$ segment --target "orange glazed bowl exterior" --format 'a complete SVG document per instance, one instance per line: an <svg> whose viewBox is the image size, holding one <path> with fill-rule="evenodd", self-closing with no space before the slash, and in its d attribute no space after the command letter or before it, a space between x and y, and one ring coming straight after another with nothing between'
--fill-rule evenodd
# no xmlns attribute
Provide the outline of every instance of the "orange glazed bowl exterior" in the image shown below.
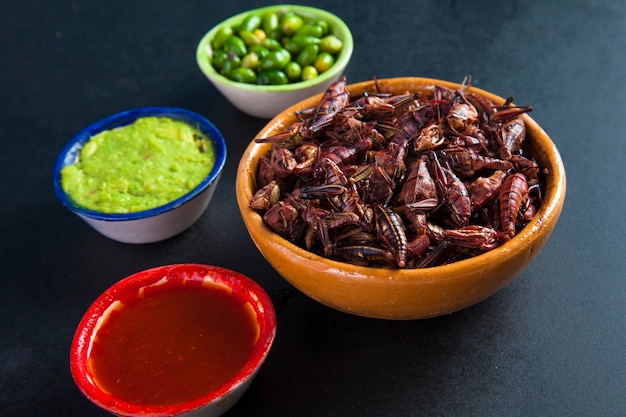
<svg viewBox="0 0 626 417"><path fill-rule="evenodd" d="M479 303L495 293L516 278L537 256L553 231L562 209L566 191L566 179L564 167L558 150L544 130L528 115L523 114L527 130L526 143L541 168L547 169L543 201L534 218L512 239L498 247L475 257L440 266L418 269L393 269L358 266L321 257L293 244L268 228L259 213L248 207L256 189L256 175L259 158L268 153L271 145L251 142L241 158L237 173L236 186L238 205L249 234L263 256L283 278L312 299L337 310L366 317L402 320L427 318L452 313ZM434 79L408 77L377 80L381 91L400 94L406 91L427 93L435 84L457 89L462 85ZM322 95L316 95L285 110L269 122L256 137L263 138L281 132L296 121L295 111L317 106ZM377 93L373 80L348 86L351 98L356 98L365 92ZM499 104L505 103L503 98L473 87L470 90L476 92Z"/></svg>

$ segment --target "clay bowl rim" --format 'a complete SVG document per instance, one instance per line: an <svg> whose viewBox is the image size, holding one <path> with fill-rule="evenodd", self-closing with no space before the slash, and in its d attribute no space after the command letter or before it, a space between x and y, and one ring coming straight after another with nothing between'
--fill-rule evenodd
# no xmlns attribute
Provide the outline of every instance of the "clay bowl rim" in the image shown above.
<svg viewBox="0 0 626 417"><path fill-rule="evenodd" d="M532 137L531 146L536 157L549 162L544 199L534 218L512 239L497 248L476 256L444 265L418 269L394 269L359 266L329 259L310 252L290 242L269 229L263 222L261 215L247 206L253 195L252 191L256 186L256 171L259 156L264 154L270 149L271 144L258 144L252 140L241 157L237 172L236 185L237 200L242 217L251 237L261 252L265 256L257 240L268 244L282 246L296 257L317 263L329 270L346 270L344 280L374 280L382 282L406 282L430 284L436 281L444 284L467 278L466 270L494 263L502 264L515 257L517 253L525 248L530 248L530 258L524 264L524 268L539 251L534 251L533 242L540 240L547 240L553 229L561 212L566 192L566 182L565 171L559 151L548 135L527 113L522 116ZM432 78L412 77L399 77L375 80L382 92L387 89L404 90L424 89L438 85L454 89L461 88L461 84ZM296 119L293 112L313 107L319 102L322 94L318 94L288 108L269 121L255 138L261 138L284 130ZM375 81L371 80L347 85L352 97L356 97L366 91L372 93L376 92ZM468 89L484 96L499 104L503 103L505 99L487 91L474 87ZM515 274L485 298L490 296L519 274ZM321 280L327 277L320 275ZM328 280L337 280L333 277Z"/></svg>

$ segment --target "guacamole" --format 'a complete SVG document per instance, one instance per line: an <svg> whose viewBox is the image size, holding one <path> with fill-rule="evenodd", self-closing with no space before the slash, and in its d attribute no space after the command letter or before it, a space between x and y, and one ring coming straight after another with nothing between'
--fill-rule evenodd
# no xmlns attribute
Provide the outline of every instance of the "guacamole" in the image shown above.
<svg viewBox="0 0 626 417"><path fill-rule="evenodd" d="M75 203L86 208L106 213L124 213L141 211L161 206L182 196L194 188L208 175L215 163L215 156L211 141L199 130L184 122L165 117L143 117L131 124L99 133L91 138L83 147L76 163L64 167L61 172L62 187Z"/></svg>

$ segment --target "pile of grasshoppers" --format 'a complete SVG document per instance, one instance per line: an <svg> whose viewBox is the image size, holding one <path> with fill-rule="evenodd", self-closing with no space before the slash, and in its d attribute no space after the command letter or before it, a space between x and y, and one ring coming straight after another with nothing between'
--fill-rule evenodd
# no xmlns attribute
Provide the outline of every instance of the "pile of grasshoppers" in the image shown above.
<svg viewBox="0 0 626 417"><path fill-rule="evenodd" d="M514 106L510 97L502 106L470 90L471 79L466 78L458 90L436 85L425 94L410 92L393 96L379 91L351 99L344 76L329 87L316 107L296 113L297 121L284 131L269 137L254 139L260 143L272 143L269 154L260 158L257 175L257 190L249 205L260 212L267 226L288 240L310 251L329 258L364 266L396 268L423 268L454 262L496 248L511 238L532 219L541 203L541 189L544 172L524 149L526 127L522 115L533 110L530 106Z"/></svg>

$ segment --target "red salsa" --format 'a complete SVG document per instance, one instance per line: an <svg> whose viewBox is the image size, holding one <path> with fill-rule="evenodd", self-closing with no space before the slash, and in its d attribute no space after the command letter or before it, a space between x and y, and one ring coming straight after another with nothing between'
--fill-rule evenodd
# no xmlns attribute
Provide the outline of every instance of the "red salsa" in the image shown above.
<svg viewBox="0 0 626 417"><path fill-rule="evenodd" d="M257 327L248 308L244 307L243 302L223 289L194 286L177 286L165 285L167 292L157 286L145 288L142 294L130 300L124 300L120 308L113 309L98 331L93 344L89 361L89 366L96 383L101 389L126 401L141 405L171 405L193 400L209 393L234 377L243 367L250 357L257 335Z"/></svg>

